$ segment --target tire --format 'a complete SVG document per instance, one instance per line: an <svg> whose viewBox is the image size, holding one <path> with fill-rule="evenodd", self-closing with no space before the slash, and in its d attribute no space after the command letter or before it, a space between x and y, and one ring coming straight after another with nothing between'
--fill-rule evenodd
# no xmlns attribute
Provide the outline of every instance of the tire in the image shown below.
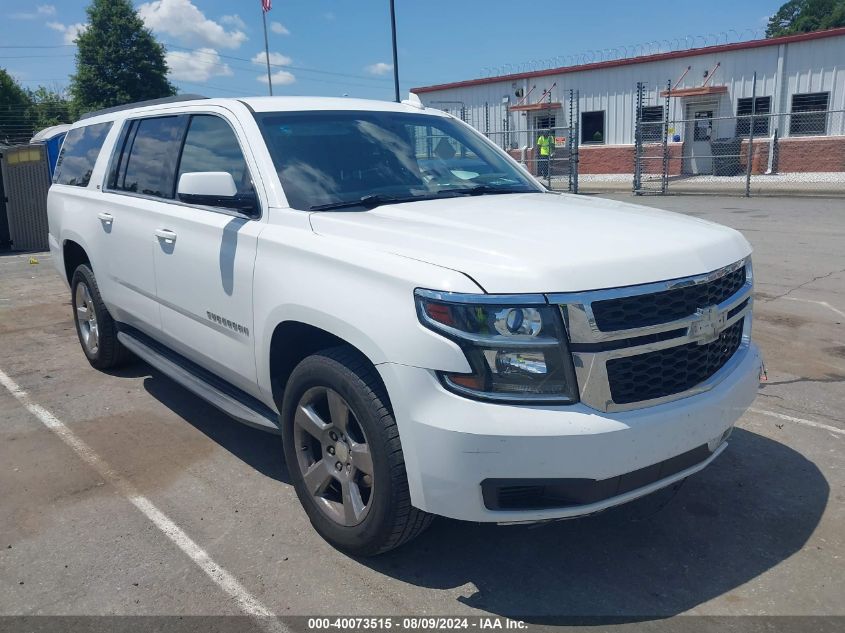
<svg viewBox="0 0 845 633"><path fill-rule="evenodd" d="M96 368L102 370L117 368L128 361L130 354L117 339L117 326L102 300L94 274L88 264L82 264L74 271L71 282L71 300L76 330L82 349L91 365Z"/></svg>
<svg viewBox="0 0 845 633"><path fill-rule="evenodd" d="M432 522L433 516L411 506L403 454L398 431L386 392L374 367L359 353L347 345L321 351L301 361L292 372L285 389L281 419L285 460L297 495L315 530L334 547L356 556L373 556L394 549L421 534Z"/></svg>

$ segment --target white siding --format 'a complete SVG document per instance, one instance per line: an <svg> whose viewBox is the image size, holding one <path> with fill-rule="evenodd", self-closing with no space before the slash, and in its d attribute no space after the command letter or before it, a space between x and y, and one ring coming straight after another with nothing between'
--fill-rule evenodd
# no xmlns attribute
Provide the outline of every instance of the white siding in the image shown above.
<svg viewBox="0 0 845 633"><path fill-rule="evenodd" d="M664 99L658 96L670 80L674 84L687 67L691 67L678 88L690 88L702 85L705 71L709 72L720 63L708 85L727 86L728 94L720 96L717 116L728 117L735 115L737 100L752 95L753 73L757 72L757 96L773 96L772 108L776 112L789 112L792 93L830 91L830 109L845 110L845 35L785 44L710 53L651 62L623 65L588 71L580 71L522 79L515 82L503 81L423 93L419 96L425 104L447 109L458 116L461 105L437 105L435 101L460 101L466 104L466 119L479 130L499 133L504 130L504 119L508 117L511 130L524 129L530 125L531 116L516 112L509 113L502 99L507 95L510 106L516 103L515 88L520 87L527 91L536 86L528 101L536 102L544 90L555 84L551 101L563 103L563 110L556 111L558 125L564 125L568 119L567 102L569 89L579 90L581 111L605 110L606 144L632 144L634 134L634 113L637 81L647 82L646 105L663 105ZM670 119L683 119L685 98L672 98L670 106ZM715 136L731 136L735 125L733 121L716 122ZM831 116L831 134L844 134L845 115ZM780 102L776 104L779 57L784 54ZM489 127L485 125L485 102L489 112ZM525 137L519 144L529 142Z"/></svg>

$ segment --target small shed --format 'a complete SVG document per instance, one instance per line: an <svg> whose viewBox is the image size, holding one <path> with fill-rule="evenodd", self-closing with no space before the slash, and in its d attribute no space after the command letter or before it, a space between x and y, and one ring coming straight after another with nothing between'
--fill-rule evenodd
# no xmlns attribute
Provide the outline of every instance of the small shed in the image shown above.
<svg viewBox="0 0 845 633"><path fill-rule="evenodd" d="M2 172L0 169L0 252L7 250L11 247L11 239L9 230L9 226L6 208L6 195L2 176ZM4 153L8 148L8 146L0 143L0 162Z"/></svg>
<svg viewBox="0 0 845 633"><path fill-rule="evenodd" d="M34 145L22 145L4 148L0 160L0 174L5 202L5 222L0 219L0 234L7 223L11 249L21 251L48 250L47 195L51 182L47 160L47 149L45 144Z"/></svg>

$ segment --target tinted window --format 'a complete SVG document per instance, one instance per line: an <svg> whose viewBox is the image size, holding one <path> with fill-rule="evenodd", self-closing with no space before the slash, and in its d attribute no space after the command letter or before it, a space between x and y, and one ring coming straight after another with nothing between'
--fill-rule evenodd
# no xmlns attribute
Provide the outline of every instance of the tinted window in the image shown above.
<svg viewBox="0 0 845 633"><path fill-rule="evenodd" d="M605 111L593 111L591 112L583 112L581 115L581 142L584 144L599 144L604 143L605 137L604 129Z"/></svg>
<svg viewBox="0 0 845 633"><path fill-rule="evenodd" d="M79 186L85 186L89 184L91 175L98 156L112 123L108 122L73 129L69 131L64 141L54 174L54 183Z"/></svg>
<svg viewBox="0 0 845 633"><path fill-rule="evenodd" d="M174 193L176 166L185 123L185 119L178 117L158 117L141 119L136 124L137 128L133 138L127 139L124 150L124 156L128 151L128 158L121 158L120 163L121 173L117 175L115 188L126 191L167 198L172 198Z"/></svg>
<svg viewBox="0 0 845 633"><path fill-rule="evenodd" d="M790 121L790 135L825 135L827 130L827 113L829 98L829 92L797 94L792 95L792 115Z"/></svg>
<svg viewBox="0 0 845 633"><path fill-rule="evenodd" d="M641 137L643 142L655 142L663 140L663 123L664 119L663 106L643 106L641 112Z"/></svg>
<svg viewBox="0 0 845 633"><path fill-rule="evenodd" d="M751 116L753 114L769 114L771 110L771 96L755 97L752 104L752 98L739 98L737 104L737 113L736 136L749 136ZM754 136L769 136L769 116L762 116L760 117L754 117Z"/></svg>
<svg viewBox="0 0 845 633"><path fill-rule="evenodd" d="M226 121L219 117L208 115L198 115L192 117L184 144L179 174L195 172L226 172L231 174L238 189L238 194L253 193L253 188L243 155L234 132Z"/></svg>
<svg viewBox="0 0 845 633"><path fill-rule="evenodd" d="M468 127L450 118L420 114L368 111L260 113L256 115L289 203L293 208L302 209L357 202L375 196L396 201L465 195L472 190L476 195L510 192L539 192L539 188L488 144L482 136Z"/></svg>

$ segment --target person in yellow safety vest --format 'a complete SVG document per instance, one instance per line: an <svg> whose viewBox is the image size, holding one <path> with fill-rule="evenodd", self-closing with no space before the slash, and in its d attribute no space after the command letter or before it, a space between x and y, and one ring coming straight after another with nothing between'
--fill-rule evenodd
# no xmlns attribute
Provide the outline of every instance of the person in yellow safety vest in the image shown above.
<svg viewBox="0 0 845 633"><path fill-rule="evenodd" d="M548 178L550 173L550 161L554 152L555 144L555 140L553 135L550 130L547 130L538 137L536 144L539 151L538 170L538 176L544 178Z"/></svg>

